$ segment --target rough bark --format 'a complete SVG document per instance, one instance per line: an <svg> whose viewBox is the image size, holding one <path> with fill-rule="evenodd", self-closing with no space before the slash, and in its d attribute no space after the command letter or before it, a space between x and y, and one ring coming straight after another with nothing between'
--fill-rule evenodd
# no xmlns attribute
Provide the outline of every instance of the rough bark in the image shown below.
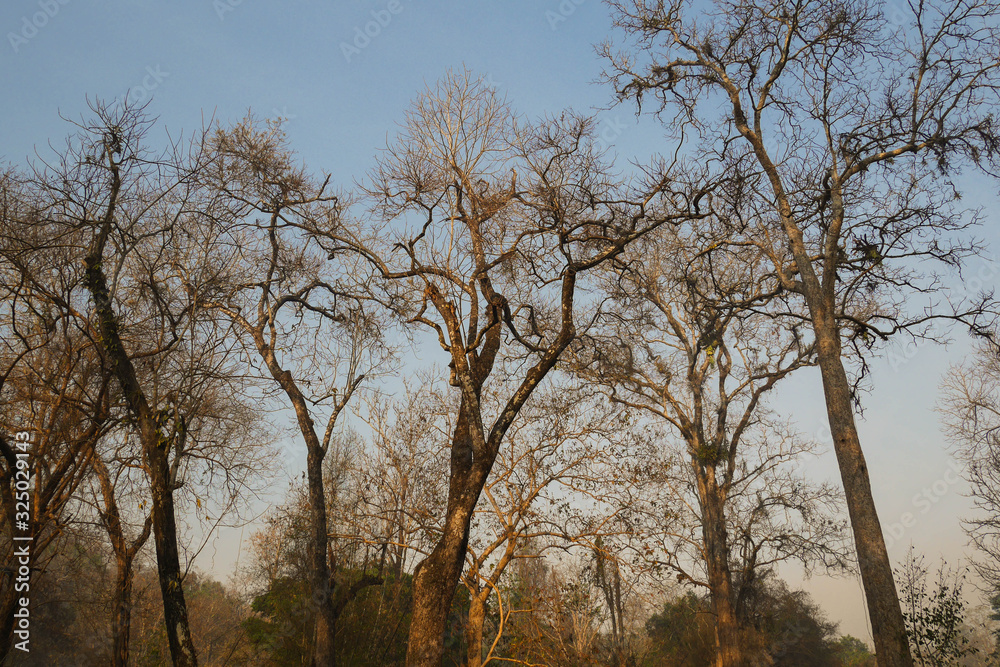
<svg viewBox="0 0 1000 667"><path fill-rule="evenodd" d="M817 326L816 333L821 371L831 432L843 484L857 551L858 562L866 597L879 664L888 667L911 667L913 663L890 562L871 488L870 478L854 420L850 385L839 352L839 338L835 332L821 332Z"/></svg>
<svg viewBox="0 0 1000 667"><path fill-rule="evenodd" d="M739 667L746 664L742 648L740 630L735 610L731 572L729 564L729 545L723 504L725 500L716 482L713 468L709 467L699 475L698 487L701 498L703 519L702 524L703 539L710 592L715 621L716 644L717 650L715 665L719 667Z"/></svg>
<svg viewBox="0 0 1000 667"><path fill-rule="evenodd" d="M134 577L134 572L130 564L119 560L117 569L113 599L114 603L114 612L112 621L113 645L113 663L115 667L126 667L129 663L129 641L131 621L132 590Z"/></svg>
<svg viewBox="0 0 1000 667"><path fill-rule="evenodd" d="M464 566L471 518L493 461L473 461L466 404L463 399L453 437L448 504L442 536L432 552L418 567L414 576L414 599L406 662L409 667L439 667L444 656L444 634L455 591Z"/></svg>
<svg viewBox="0 0 1000 667"><path fill-rule="evenodd" d="M482 652L483 644L483 636L486 613L486 598L489 589L484 590L473 594L471 598L466 629L467 658L466 667L481 667L483 658Z"/></svg>

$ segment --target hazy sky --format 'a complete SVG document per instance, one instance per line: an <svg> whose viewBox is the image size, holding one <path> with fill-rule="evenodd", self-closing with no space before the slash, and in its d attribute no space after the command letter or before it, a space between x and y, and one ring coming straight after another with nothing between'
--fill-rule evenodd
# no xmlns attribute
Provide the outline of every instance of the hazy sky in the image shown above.
<svg viewBox="0 0 1000 667"><path fill-rule="evenodd" d="M46 156L48 140L58 146L71 128L58 114L75 119L86 113L86 97L153 99L148 111L161 117L157 132L200 128L205 118L235 122L251 109L261 117L284 117L291 143L314 172L329 172L335 185L348 187L368 169L412 98L451 67L465 66L487 77L522 113L533 116L572 107L582 111L611 106L611 90L595 83L602 66L592 46L609 35L610 17L599 0L516 0L477 2L400 0L367 2L181 0L169 3L79 0L6 0L0 7L3 106L0 112L0 159L21 166L36 148ZM963 556L965 539L957 518L969 513L964 483L956 482L934 410L941 373L968 350L960 333L954 345L896 352L896 358L876 360L861 433L883 525L889 533L891 557L900 560L911 542L934 562L941 554L953 561ZM670 148L650 121L636 122L632 106L601 111L600 133L624 159ZM859 580L818 577L804 583L843 631L868 638ZM818 373L798 376L781 390L779 409L793 413L804 432L822 440L827 432ZM228 533L201 557L199 567L225 572L232 568L240 533ZM835 460L829 455L807 466L820 478L837 480ZM975 191L971 201L996 209L996 186ZM988 268L981 273L988 285L998 280L1000 269ZM914 515L910 528L900 525L905 512ZM293 455L288 466L296 472L302 459Z"/></svg>

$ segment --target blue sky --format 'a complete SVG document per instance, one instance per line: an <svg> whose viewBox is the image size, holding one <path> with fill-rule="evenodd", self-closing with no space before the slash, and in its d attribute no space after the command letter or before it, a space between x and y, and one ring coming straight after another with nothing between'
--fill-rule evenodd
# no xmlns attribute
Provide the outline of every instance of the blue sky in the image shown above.
<svg viewBox="0 0 1000 667"><path fill-rule="evenodd" d="M400 0L338 3L302 0L277 4L251 0L182 0L170 3L81 0L7 0L0 7L3 106L0 112L0 159L21 166L37 147L44 156L50 139L58 146L71 129L58 115L76 118L86 113L86 96L152 98L149 109L171 133L199 128L207 117L234 122L251 109L261 117L286 117L289 139L311 170L332 173L334 185L346 187L365 173L412 98L451 67L465 66L489 78L523 114L534 116L571 107L582 111L612 104L611 90L594 83L602 68L593 46L608 35L611 22L606 7L597 0L516 0L477 2ZM933 410L941 372L965 353L965 344L946 348L923 347L902 365L877 360L862 433L884 526L889 527L908 511L916 514L916 524L892 543L891 556L902 559L910 540L933 560L941 553L954 560L963 553L964 538L957 520L970 506L962 485L950 484L926 513L913 499L947 474L949 461ZM631 106L602 111L600 129L624 159L669 148L651 121L637 122ZM858 581L816 579L806 584L845 632L867 637ZM803 374L781 390L782 406L794 413L804 432L822 438L824 415L818 374ZM217 543L215 567L225 570L236 556L232 543L237 531ZM834 458L831 454L808 466L818 477L837 479ZM996 208L996 187L980 192L980 203Z"/></svg>
<svg viewBox="0 0 1000 667"><path fill-rule="evenodd" d="M610 19L602 3L593 0L535 1L425 3L412 0L337 3L310 1L267 3L251 0L189 0L170 3L75 0L17 1L4 3L0 11L3 40L4 137L0 156L18 163L39 143L68 133L56 112L76 118L85 110L85 96L153 98L150 109L170 130L198 128L209 115L225 122L239 119L249 108L264 117L285 116L290 139L311 168L331 173L336 181L347 184L369 168L374 151L383 144L411 98L450 67L465 65L493 81L525 113L532 116L569 107L583 109L610 104L610 90L592 84L602 68L592 46L609 32ZM620 124L635 125L633 110L621 108L605 115L615 134L623 133Z"/></svg>

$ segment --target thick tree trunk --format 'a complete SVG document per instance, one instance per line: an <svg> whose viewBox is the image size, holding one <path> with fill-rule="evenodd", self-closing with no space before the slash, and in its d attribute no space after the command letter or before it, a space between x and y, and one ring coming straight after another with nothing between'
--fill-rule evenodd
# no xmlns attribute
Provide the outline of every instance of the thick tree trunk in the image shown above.
<svg viewBox="0 0 1000 667"><path fill-rule="evenodd" d="M482 661L483 634L486 614L486 597L488 593L488 589L472 595L465 634L467 647L467 667L481 667Z"/></svg>
<svg viewBox="0 0 1000 667"><path fill-rule="evenodd" d="M419 565L414 578L414 604L409 636L406 663L407 667L440 667L444 653L444 633L455 592L464 564L468 539L469 521L478 496L477 492L470 505L467 499L449 510L442 536L432 553Z"/></svg>
<svg viewBox="0 0 1000 667"><path fill-rule="evenodd" d="M451 452L449 493L444 527L439 541L429 556L419 564L414 576L414 597L406 660L407 667L439 667L444 656L444 632L457 585L464 567L471 518L495 457L474 460L466 401L460 405L453 438Z"/></svg>
<svg viewBox="0 0 1000 667"><path fill-rule="evenodd" d="M747 664L743 655L739 625L735 610L729 556L728 536L722 491L718 486L714 469L710 467L697 471L702 507L702 529L710 591L714 615L717 652L715 667L740 667Z"/></svg>
<svg viewBox="0 0 1000 667"><path fill-rule="evenodd" d="M871 489L871 483L854 418L850 385L841 358L839 336L831 324L823 327L816 325L815 330L830 427L842 479L857 551L859 567L866 596L879 667L909 667L913 665L897 592L885 543Z"/></svg>

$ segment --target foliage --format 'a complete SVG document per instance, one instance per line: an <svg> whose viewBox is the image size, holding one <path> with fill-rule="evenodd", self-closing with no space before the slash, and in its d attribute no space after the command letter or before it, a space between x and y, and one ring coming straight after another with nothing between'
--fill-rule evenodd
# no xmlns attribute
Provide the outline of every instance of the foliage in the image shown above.
<svg viewBox="0 0 1000 667"><path fill-rule="evenodd" d="M936 581L928 581L929 572L923 555L918 555L911 549L906 560L897 570L900 583L904 619L915 662L920 665L935 667L954 664L964 657L977 654L980 649L972 644L968 627L964 621L966 617L966 602L963 596L964 571L949 568L943 560L937 570Z"/></svg>

